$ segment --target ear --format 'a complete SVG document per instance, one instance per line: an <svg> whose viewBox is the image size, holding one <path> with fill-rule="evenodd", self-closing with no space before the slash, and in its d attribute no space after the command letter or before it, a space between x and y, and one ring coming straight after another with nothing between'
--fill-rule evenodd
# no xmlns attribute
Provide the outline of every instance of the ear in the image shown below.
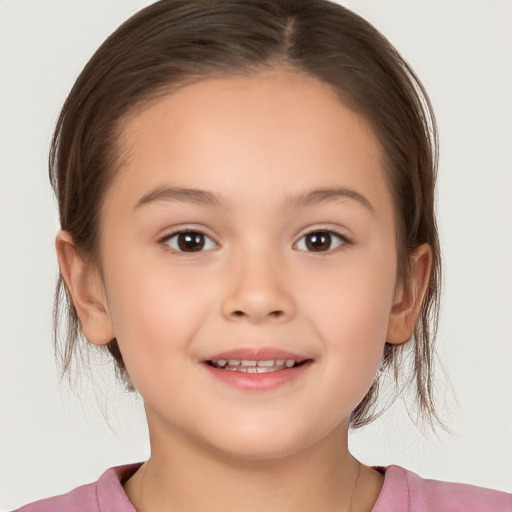
<svg viewBox="0 0 512 512"><path fill-rule="evenodd" d="M396 345L404 344L409 341L413 333L423 300L429 281L432 262L432 252L429 244L421 244L411 257L411 275L408 283L404 283L397 287L395 294L394 303L391 310L386 341L391 344Z"/></svg>
<svg viewBox="0 0 512 512"><path fill-rule="evenodd" d="M71 236L68 232L60 231L56 238L56 248L60 270L68 292L70 295L80 320L82 332L89 341L97 345L103 345L115 338L108 309L103 281L97 268L93 265L84 261L77 252Z"/></svg>

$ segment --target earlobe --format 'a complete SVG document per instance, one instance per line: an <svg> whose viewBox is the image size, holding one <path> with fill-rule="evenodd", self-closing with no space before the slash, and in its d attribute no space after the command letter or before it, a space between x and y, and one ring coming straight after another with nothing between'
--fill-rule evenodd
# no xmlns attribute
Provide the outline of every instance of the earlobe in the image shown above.
<svg viewBox="0 0 512 512"><path fill-rule="evenodd" d="M411 273L409 282L402 285L397 290L394 303L391 310L386 341L391 344L398 345L408 342L413 334L417 319L420 312L424 296L428 286L432 262L432 252L429 244L421 244L411 257Z"/></svg>
<svg viewBox="0 0 512 512"><path fill-rule="evenodd" d="M74 244L71 236L68 232L60 231L56 238L56 247L60 271L81 323L82 333L92 344L103 345L114 339L114 334L106 300L103 282L97 268L86 262L81 258Z"/></svg>

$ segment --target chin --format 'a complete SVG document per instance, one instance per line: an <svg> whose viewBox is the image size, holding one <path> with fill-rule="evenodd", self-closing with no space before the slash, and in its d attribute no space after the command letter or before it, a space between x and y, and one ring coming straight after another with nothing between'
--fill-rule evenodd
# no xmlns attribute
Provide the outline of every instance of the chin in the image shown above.
<svg viewBox="0 0 512 512"><path fill-rule="evenodd" d="M217 451L225 457L234 460L246 462L262 462L283 459L292 456L302 450L297 446L291 446L267 447L263 450L261 446L256 446L252 443L241 445L235 447L231 446L227 449L217 448Z"/></svg>
<svg viewBox="0 0 512 512"><path fill-rule="evenodd" d="M268 461L282 459L292 456L321 441L327 433L314 432L299 432L283 426L271 429L254 428L241 431L232 431L228 437L225 432L220 438L214 439L210 436L209 443L210 447L227 458L250 462L255 461Z"/></svg>

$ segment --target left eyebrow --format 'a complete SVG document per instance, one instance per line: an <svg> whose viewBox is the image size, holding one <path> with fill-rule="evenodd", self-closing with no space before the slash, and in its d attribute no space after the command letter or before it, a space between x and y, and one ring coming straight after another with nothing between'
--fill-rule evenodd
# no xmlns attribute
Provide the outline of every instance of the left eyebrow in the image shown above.
<svg viewBox="0 0 512 512"><path fill-rule="evenodd" d="M367 209L373 214L375 213L375 209L371 202L363 195L353 190L342 188L327 189L319 189L287 199L289 206L299 208L315 205L325 202L333 201L341 199L347 199L355 201Z"/></svg>
<svg viewBox="0 0 512 512"><path fill-rule="evenodd" d="M184 188L163 186L155 189L144 195L135 205L135 209L143 205L157 201L168 201L189 202L198 204L219 206L221 203L219 196L215 193L199 189L191 188Z"/></svg>

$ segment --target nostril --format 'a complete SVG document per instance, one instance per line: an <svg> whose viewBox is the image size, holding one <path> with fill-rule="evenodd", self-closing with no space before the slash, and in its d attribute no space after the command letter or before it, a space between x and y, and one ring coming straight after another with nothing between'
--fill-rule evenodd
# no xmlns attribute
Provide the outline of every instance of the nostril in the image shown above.
<svg viewBox="0 0 512 512"><path fill-rule="evenodd" d="M262 307L251 307L253 308L241 309L235 309L233 308L225 312L225 317L237 322L241 321L258 322L267 321L276 322L280 322L289 316L287 311L282 309L274 309Z"/></svg>
<svg viewBox="0 0 512 512"><path fill-rule="evenodd" d="M280 310L276 310L268 313L267 316L276 318L281 316L284 315L284 311ZM232 315L236 317L242 317L247 316L245 312L241 310L236 310L232 312Z"/></svg>
<svg viewBox="0 0 512 512"><path fill-rule="evenodd" d="M267 317L277 318L281 317L284 313L284 312L280 310L276 310L268 313ZM247 314L240 310L236 310L232 312L232 316L239 318L242 317L247 316L245 315Z"/></svg>

